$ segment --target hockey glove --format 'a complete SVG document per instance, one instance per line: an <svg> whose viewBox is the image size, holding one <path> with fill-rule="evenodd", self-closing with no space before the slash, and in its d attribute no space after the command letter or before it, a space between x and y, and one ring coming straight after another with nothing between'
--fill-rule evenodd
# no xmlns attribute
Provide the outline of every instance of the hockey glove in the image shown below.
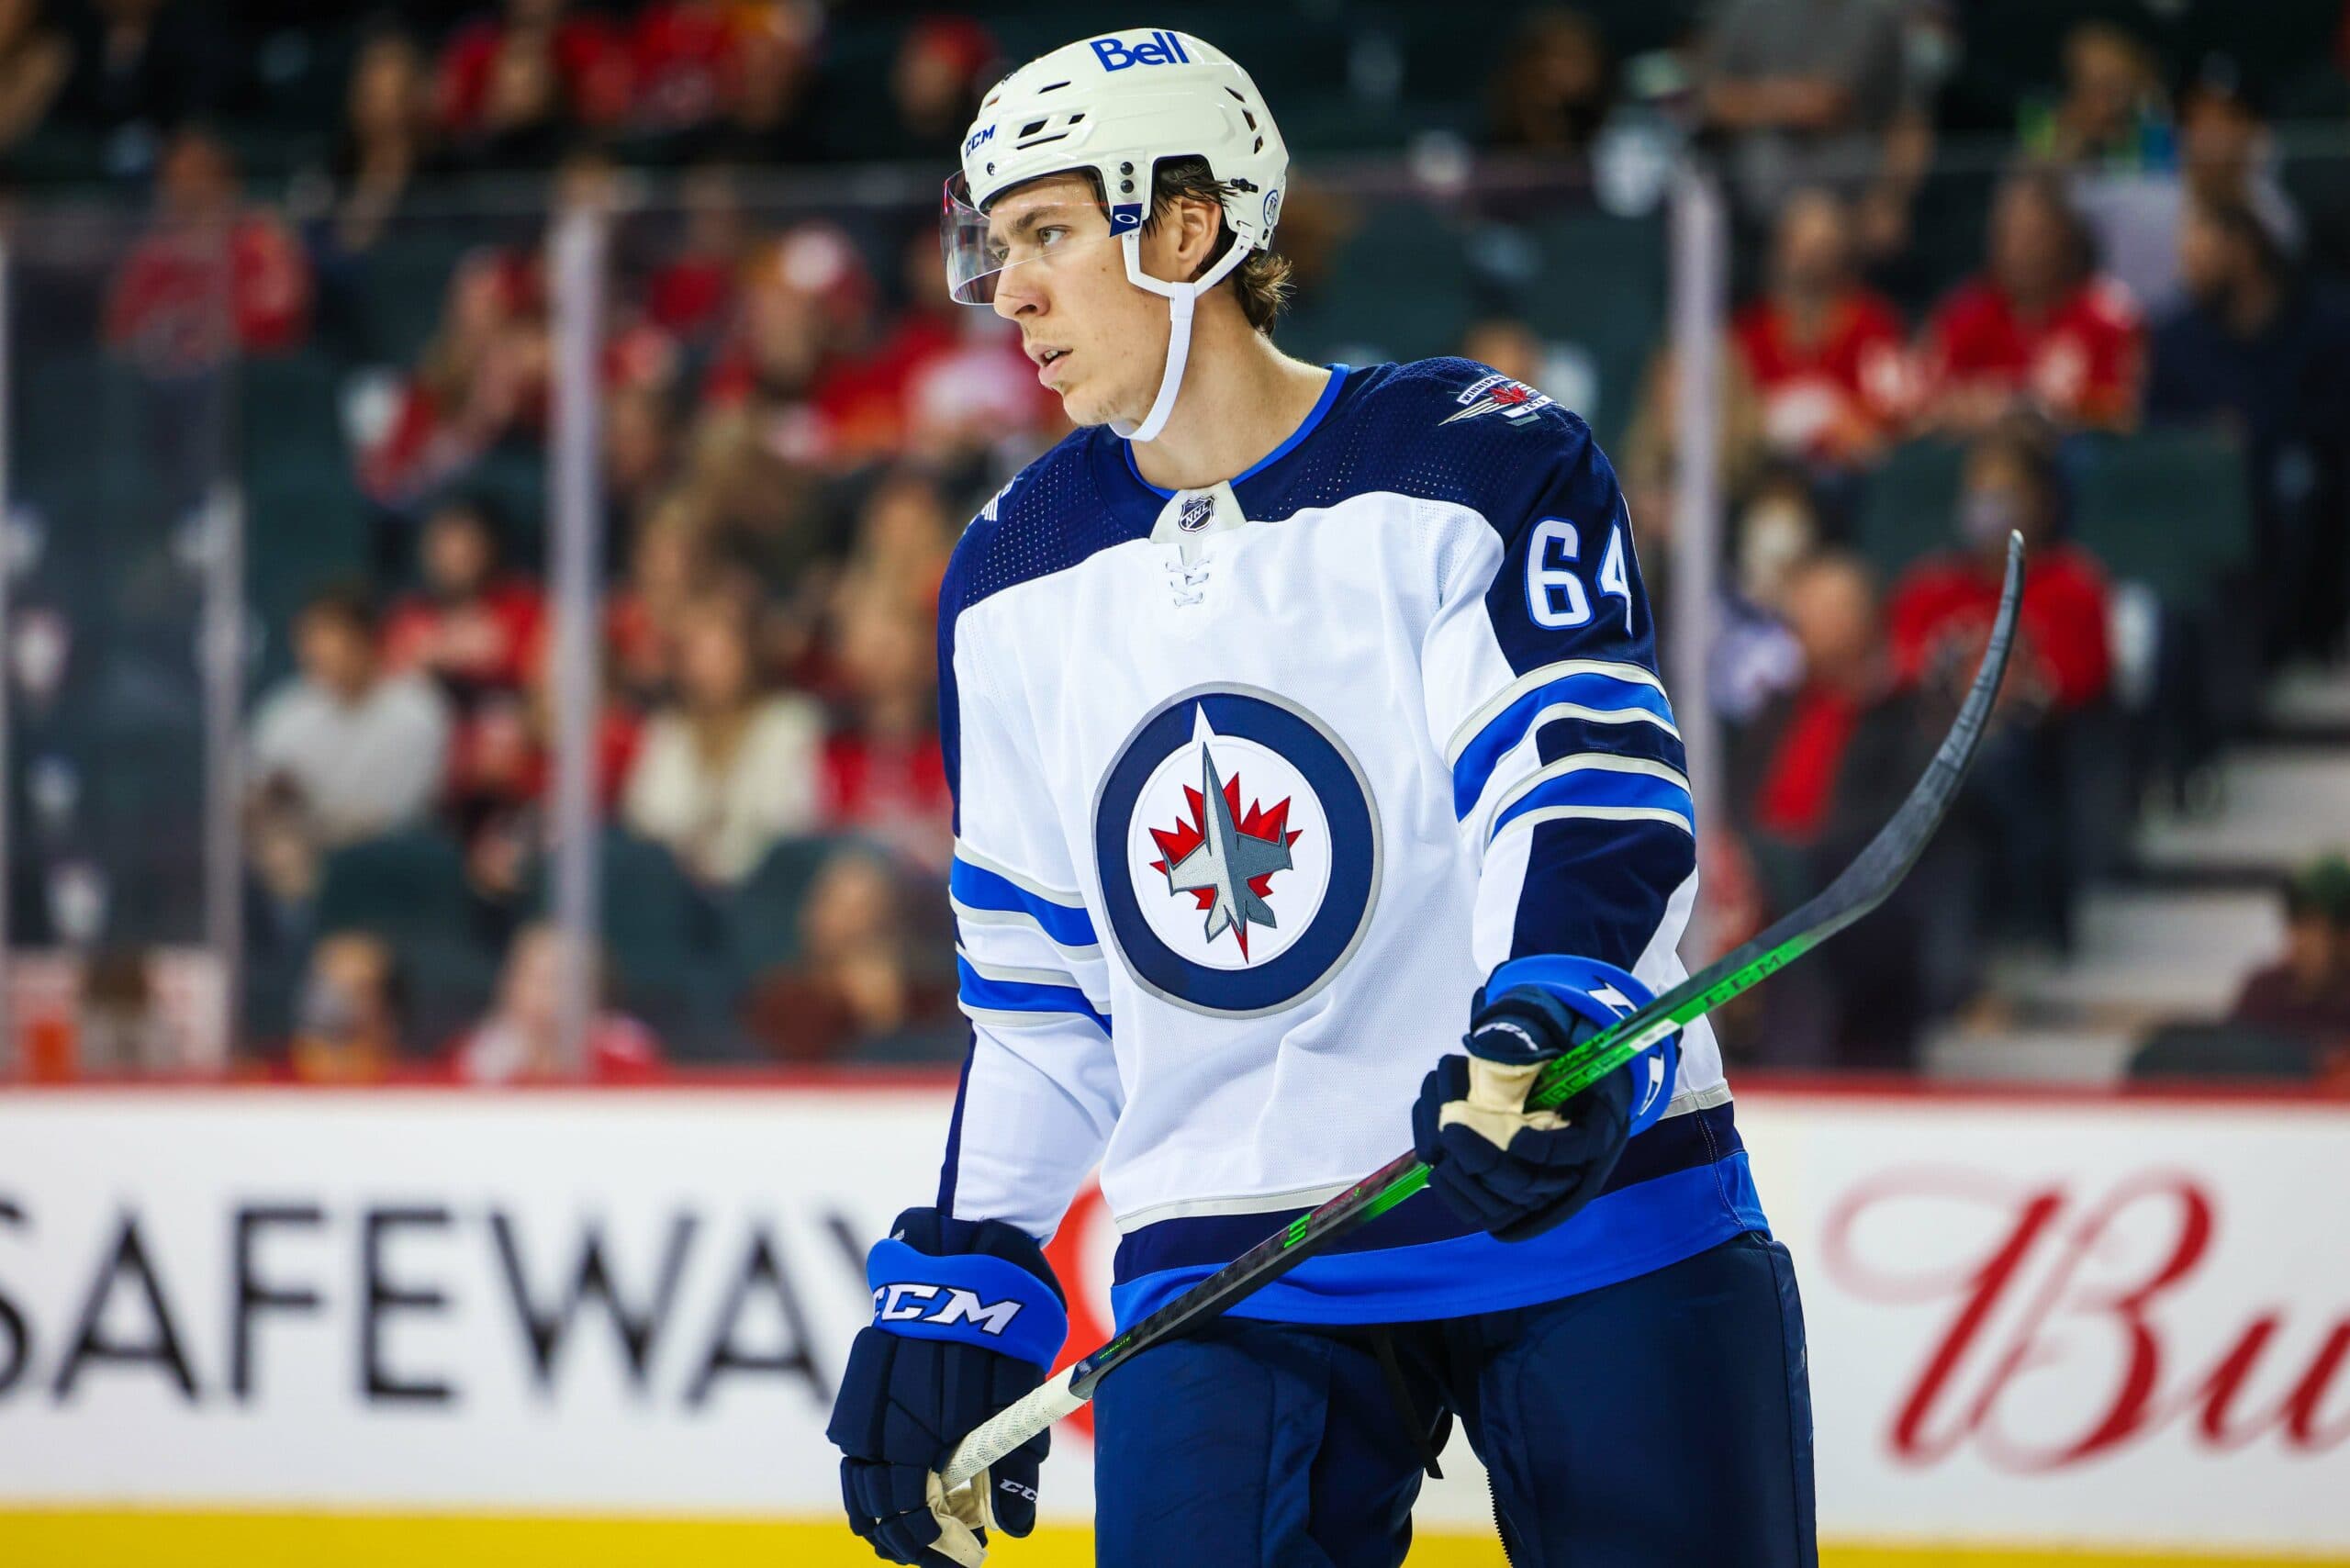
<svg viewBox="0 0 2350 1568"><path fill-rule="evenodd" d="M990 1528L1024 1537L1034 1528L1039 1466L1050 1445L1044 1433L949 1495L938 1473L963 1436L1038 1385L1067 1333L1065 1299L1035 1240L1002 1221L957 1221L927 1207L906 1211L867 1258L877 1318L854 1341L826 1436L844 1451L841 1482L850 1528L887 1561L929 1568L979 1568Z"/></svg>
<svg viewBox="0 0 2350 1568"><path fill-rule="evenodd" d="M1629 1137L1661 1115L1678 1064L1674 1036L1553 1110L1529 1109L1525 1102L1543 1065L1651 1000L1649 989L1626 972L1595 960L1544 957L1514 960L1500 967L1474 999L1465 1056L1446 1056L1426 1079L1413 1115L1416 1151L1431 1168L1430 1185L1455 1214L1506 1242L1528 1239L1564 1224L1603 1190Z"/></svg>

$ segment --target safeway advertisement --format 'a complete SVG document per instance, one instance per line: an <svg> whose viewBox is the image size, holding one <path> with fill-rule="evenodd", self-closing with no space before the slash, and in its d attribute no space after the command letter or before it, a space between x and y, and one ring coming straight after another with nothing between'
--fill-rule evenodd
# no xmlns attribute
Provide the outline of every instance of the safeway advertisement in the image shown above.
<svg viewBox="0 0 2350 1568"><path fill-rule="evenodd" d="M824 1518L838 1496L823 1425L850 1336L870 1312L861 1255L896 1210L930 1191L946 1092L928 1088L585 1092L52 1092L0 1095L0 1505L135 1504L214 1508L578 1509ZM2276 1103L1747 1094L1738 1111L1768 1212L1796 1256L1808 1318L1823 1534L1879 1539L2350 1550L2350 1208L2340 1198L2350 1111ZM1053 1247L1065 1277L1081 1282L1073 1340L1103 1335L1111 1226L1089 1196ZM1457 1439L1419 1511L1426 1526L1477 1525L1487 1505L1465 1443ZM1091 1491L1081 1420L1060 1433L1044 1485L1046 1513L1081 1518Z"/></svg>

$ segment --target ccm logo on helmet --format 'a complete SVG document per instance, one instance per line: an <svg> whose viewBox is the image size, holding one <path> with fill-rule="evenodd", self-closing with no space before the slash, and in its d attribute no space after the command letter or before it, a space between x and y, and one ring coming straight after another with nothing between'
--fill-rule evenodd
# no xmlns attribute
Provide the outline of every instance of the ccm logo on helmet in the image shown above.
<svg viewBox="0 0 2350 1568"><path fill-rule="evenodd" d="M1091 45L1106 72L1116 72L1136 65L1160 65L1173 63L1192 63L1192 59L1173 34L1159 29L1153 32L1143 41L1130 48L1114 37L1093 39Z"/></svg>
<svg viewBox="0 0 2350 1568"><path fill-rule="evenodd" d="M968 1321L989 1335L1002 1336L1024 1305L1015 1299L983 1305L976 1294L965 1289L918 1283L893 1283L873 1291L878 1321L922 1321L949 1326Z"/></svg>
<svg viewBox="0 0 2350 1568"><path fill-rule="evenodd" d="M971 135L963 145L963 152L967 155L979 146L991 140L996 129L995 125L990 124Z"/></svg>

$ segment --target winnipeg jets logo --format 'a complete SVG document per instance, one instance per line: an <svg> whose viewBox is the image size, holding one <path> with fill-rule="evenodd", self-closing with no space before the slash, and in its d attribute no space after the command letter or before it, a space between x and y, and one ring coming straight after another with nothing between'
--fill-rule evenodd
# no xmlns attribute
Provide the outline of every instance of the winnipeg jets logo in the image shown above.
<svg viewBox="0 0 2350 1568"><path fill-rule="evenodd" d="M1202 773L1200 788L1184 790L1191 818L1171 831L1150 830L1162 857L1150 865L1166 875L1169 896L1191 895L1205 913L1203 936L1210 943L1229 931L1245 958L1251 924L1277 930L1279 923L1270 903L1271 876L1293 867L1291 846L1303 834L1285 827L1291 801L1284 797L1268 812L1252 801L1245 815L1240 812L1240 778L1220 779L1210 746L1203 742L1198 746Z"/></svg>
<svg viewBox="0 0 2350 1568"><path fill-rule="evenodd" d="M1505 420L1517 424L1532 418L1539 409L1551 405L1555 400L1523 382L1494 373L1477 380L1457 396L1460 410L1438 422L1446 425L1498 411Z"/></svg>
<svg viewBox="0 0 2350 1568"><path fill-rule="evenodd" d="M1093 836L1111 944L1136 980L1163 1000L1203 1013L1248 1016L1277 1011L1320 989L1352 953L1369 922L1380 879L1377 815L1360 767L1333 732L1288 700L1252 688L1210 687L1173 696L1142 721L1113 756L1096 795Z"/></svg>

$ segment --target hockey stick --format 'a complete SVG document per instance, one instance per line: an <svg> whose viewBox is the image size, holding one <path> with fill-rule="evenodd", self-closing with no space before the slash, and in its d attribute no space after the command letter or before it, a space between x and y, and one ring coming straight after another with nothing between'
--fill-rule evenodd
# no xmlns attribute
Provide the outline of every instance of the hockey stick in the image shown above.
<svg viewBox="0 0 2350 1568"><path fill-rule="evenodd" d="M1818 895L1748 942L1544 1068L1528 1101L1538 1107L1554 1107L1618 1069L1663 1037L1746 991L1883 903L1913 866L1949 811L1978 747L2010 654L2022 585L2023 544L2011 533L1997 618L1980 666L1951 729L1904 803L1863 851ZM1430 1169L1409 1151L1313 1210L1058 1374L972 1431L954 1450L942 1478L951 1491L1085 1403L1103 1376L1137 1354L1223 1313L1344 1235L1403 1203L1427 1185Z"/></svg>

